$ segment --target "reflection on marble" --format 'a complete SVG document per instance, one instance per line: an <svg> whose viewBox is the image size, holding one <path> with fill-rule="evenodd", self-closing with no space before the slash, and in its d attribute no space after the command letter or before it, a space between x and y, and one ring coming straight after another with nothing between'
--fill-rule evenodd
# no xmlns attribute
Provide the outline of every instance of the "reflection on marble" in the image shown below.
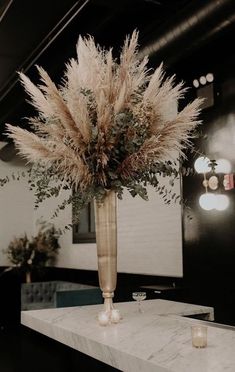
<svg viewBox="0 0 235 372"><path fill-rule="evenodd" d="M220 328L208 325L208 348L198 350L192 347L191 338L191 325L202 321L181 317L186 315L210 314L210 319L213 319L213 308L162 300L148 300L143 302L144 313L140 314L136 302L129 302L116 304L123 317L120 323L104 327L99 326L97 319L98 312L102 309L102 305L95 305L79 307L39 310L22 312L22 324L31 328L60 342L106 363L122 371L132 372L210 372L235 371L235 334L234 330Z"/></svg>

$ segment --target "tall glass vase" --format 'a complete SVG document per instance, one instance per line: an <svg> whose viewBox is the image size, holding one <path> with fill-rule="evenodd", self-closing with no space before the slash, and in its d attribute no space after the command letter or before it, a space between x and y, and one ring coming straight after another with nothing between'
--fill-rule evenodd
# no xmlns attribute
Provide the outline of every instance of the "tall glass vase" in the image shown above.
<svg viewBox="0 0 235 372"><path fill-rule="evenodd" d="M111 315L113 308L113 299L117 281L117 208L116 195L113 190L107 190L104 198L102 202L95 201L95 214L96 234L96 238L98 262L98 271L99 283L104 300L104 310Z"/></svg>

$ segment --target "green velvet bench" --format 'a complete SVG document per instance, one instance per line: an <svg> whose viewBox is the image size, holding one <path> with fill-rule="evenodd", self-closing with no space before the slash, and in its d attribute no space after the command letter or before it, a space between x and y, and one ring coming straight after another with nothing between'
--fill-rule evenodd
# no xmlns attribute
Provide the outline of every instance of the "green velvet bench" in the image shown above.
<svg viewBox="0 0 235 372"><path fill-rule="evenodd" d="M99 300L99 293L101 296L101 290L97 287L84 284L61 281L49 281L47 282L41 282L23 283L21 286L21 310L28 310L52 308L57 308L57 302L59 307L62 307L58 304L64 304L64 306L75 306L80 305L80 301L83 304L89 304L90 301L92 305L97 302L94 302Z"/></svg>
<svg viewBox="0 0 235 372"><path fill-rule="evenodd" d="M82 289L66 290L67 291L61 290L56 292L56 307L64 307L81 306L86 305L101 304L103 303L103 299L101 290L97 286L97 288Z"/></svg>

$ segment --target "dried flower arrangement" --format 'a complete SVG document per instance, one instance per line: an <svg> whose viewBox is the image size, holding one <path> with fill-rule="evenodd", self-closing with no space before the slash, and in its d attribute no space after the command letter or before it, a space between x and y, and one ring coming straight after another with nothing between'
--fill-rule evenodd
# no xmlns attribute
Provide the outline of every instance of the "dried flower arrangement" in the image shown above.
<svg viewBox="0 0 235 372"><path fill-rule="evenodd" d="M72 59L67 65L62 85L58 89L43 68L37 66L42 83L36 86L21 72L20 78L31 100L32 105L37 109L39 115L28 120L34 132L29 131L8 124L8 134L14 141L21 155L34 164L30 170L30 186L34 191L37 199L36 204L51 196L58 196L60 189L72 189L73 193L58 207L58 211L72 202L80 209L95 197L98 201L102 199L107 190L114 190L121 199L124 188L128 189L132 196L138 195L147 200L147 184L154 186L158 192L162 190L158 180L158 175L178 175L177 164L170 158L173 149L183 156L183 150L190 145L194 129L198 123L200 100L196 99L170 120L168 112L184 96L185 90L182 83L175 85L173 77L165 78L162 65L152 73L147 67L148 58L138 61L138 34L135 30L131 37L127 37L121 52L119 61L113 58L111 49L107 51L96 45L92 37L85 38L79 37L77 48L78 60Z"/></svg>
<svg viewBox="0 0 235 372"><path fill-rule="evenodd" d="M41 221L39 230L37 235L29 239L26 234L20 237L15 237L9 244L8 248L3 252L6 253L9 260L15 267L19 267L21 269L25 272L30 272L34 269L39 269L43 267L47 264L53 264L56 258L58 251L60 247L58 241L60 233L58 232L52 224L48 224Z"/></svg>

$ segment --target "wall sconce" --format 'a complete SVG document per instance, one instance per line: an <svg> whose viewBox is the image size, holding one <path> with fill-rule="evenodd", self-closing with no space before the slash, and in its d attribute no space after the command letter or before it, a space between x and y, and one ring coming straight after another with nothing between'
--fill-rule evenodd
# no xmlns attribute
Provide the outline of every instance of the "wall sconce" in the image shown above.
<svg viewBox="0 0 235 372"><path fill-rule="evenodd" d="M209 83L212 83L214 81L214 77L213 73L209 73L211 72L207 73L204 77L204 75L200 76L200 78L195 78L192 83L195 88L199 88L200 85L205 85Z"/></svg>
<svg viewBox="0 0 235 372"><path fill-rule="evenodd" d="M214 98L215 94L214 87L214 77L213 73L210 72L206 74L194 79L192 82L192 84L196 90L196 93L197 97L205 98L201 106L201 109L205 109L213 106L214 104Z"/></svg>
<svg viewBox="0 0 235 372"><path fill-rule="evenodd" d="M199 199L199 204L203 209L208 211L215 209L219 211L225 210L229 205L229 199L227 195L220 193L221 188L221 184L220 177L216 174L225 174L223 178L222 184L225 190L231 190L234 186L234 178L232 173L231 175L231 165L229 161L225 159L219 159L218 161L212 160L206 157L200 157L195 161L194 166L196 172L203 175L203 179L202 184L205 189L205 193L202 194Z"/></svg>

